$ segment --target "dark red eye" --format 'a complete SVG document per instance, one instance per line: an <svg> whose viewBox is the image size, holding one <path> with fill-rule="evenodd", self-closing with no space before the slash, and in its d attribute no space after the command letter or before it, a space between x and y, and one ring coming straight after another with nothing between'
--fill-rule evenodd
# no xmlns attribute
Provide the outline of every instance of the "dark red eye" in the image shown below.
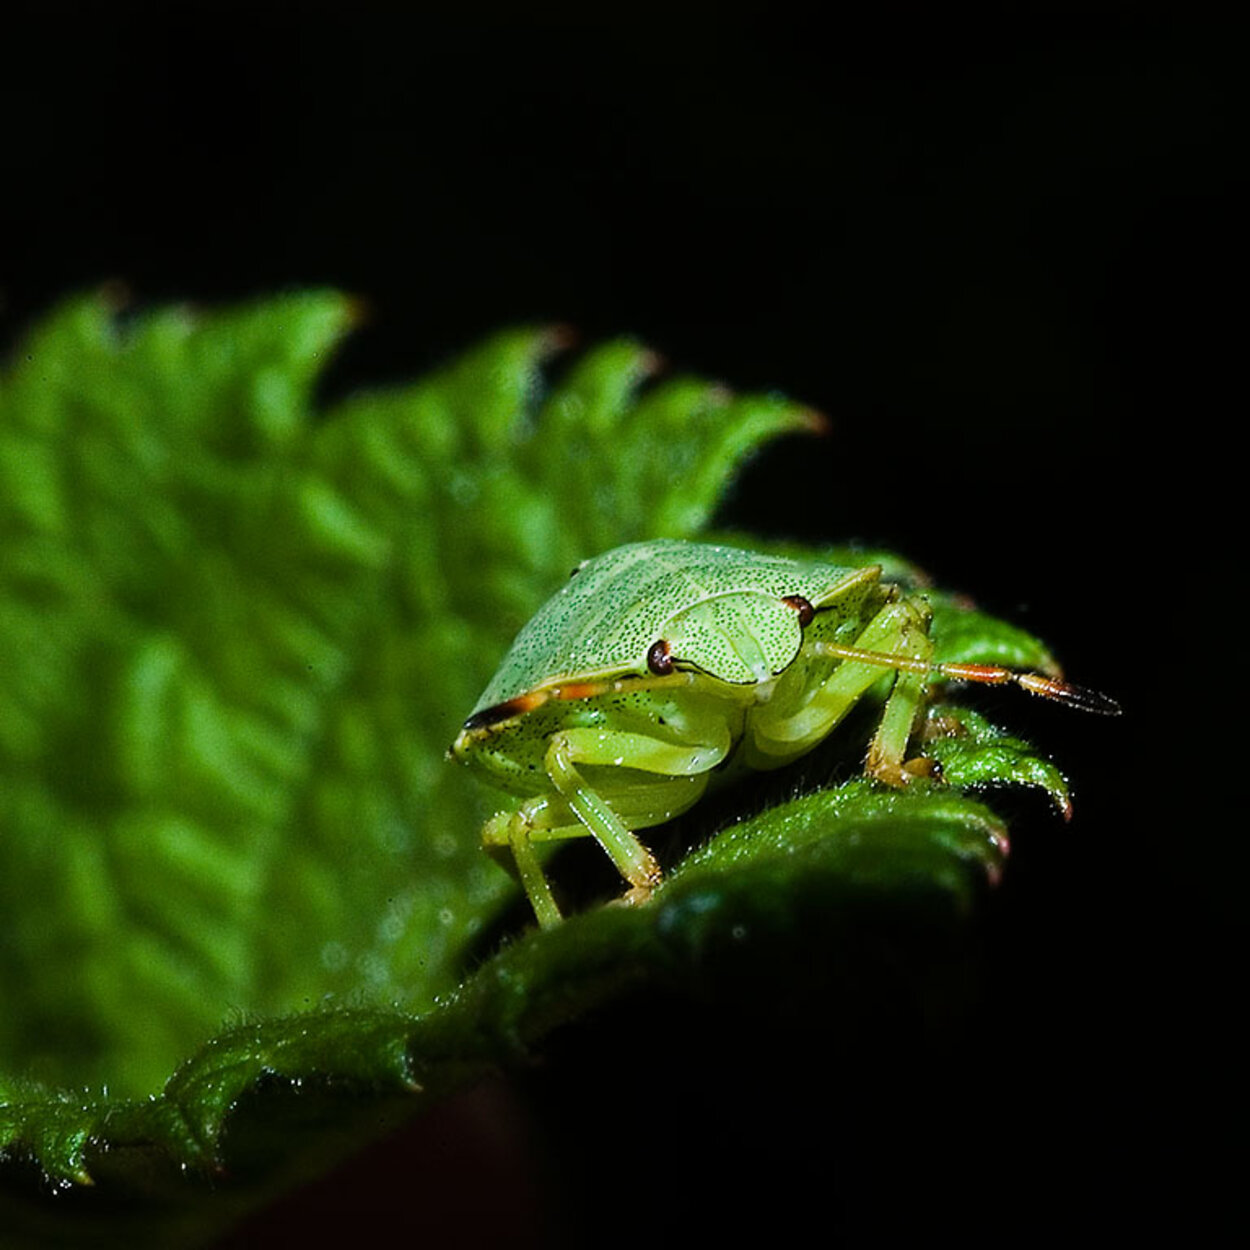
<svg viewBox="0 0 1250 1250"><path fill-rule="evenodd" d="M655 675L667 675L671 673L674 667L670 652L670 647L667 641L661 639L652 645L647 654L647 666Z"/></svg>
<svg viewBox="0 0 1250 1250"><path fill-rule="evenodd" d="M799 595L784 596L782 602L798 611L800 624L804 628L811 623L814 617L814 609L811 603L805 598Z"/></svg>

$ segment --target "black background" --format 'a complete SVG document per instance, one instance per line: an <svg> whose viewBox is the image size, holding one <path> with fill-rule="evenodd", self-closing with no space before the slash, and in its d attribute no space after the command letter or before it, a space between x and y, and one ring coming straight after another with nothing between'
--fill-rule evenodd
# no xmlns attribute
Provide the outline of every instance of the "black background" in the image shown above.
<svg viewBox="0 0 1250 1250"><path fill-rule="evenodd" d="M423 22L395 6L191 6L180 11L46 5L3 19L0 341L9 344L61 295L122 280L137 303L214 302L323 283L360 294L372 315L330 371L325 394L413 376L502 323L557 319L593 338L629 331L670 361L744 389L782 389L830 415L829 439L785 442L748 469L724 519L778 535L887 544L1050 641L1073 678L1120 697L1127 714L1117 722L996 698L994 716L1046 744L1073 778L1078 812L1068 828L1024 801L1013 860L977 937L981 1000L968 1027L928 1043L941 1094L865 1092L889 1065L822 1071L823 1024L735 1032L725 1020L642 1027L607 1020L593 1055L455 1107L283 1212L325 1231L389 1220L417 1237L430 1220L460 1219L460 1239L526 1244L695 1230L729 1236L765 1219L781 1238L812 1217L835 1241L897 1230L1130 1232L1176 1218L1195 1232L1222 1218L1225 1135L1240 1103L1233 1016L1245 846L1222 797L1240 788L1232 718L1216 714L1240 668L1237 401L1229 394L1238 304L1236 31L1203 17L1157 19L1125 6L985 13L887 4L824 28L639 11L521 22ZM795 1072L766 1096L734 1089L755 1047L794 1056ZM636 1046L658 1074L655 1100L611 1089L613 1065ZM859 1085L840 1117L828 1091ZM638 1176L644 1194L631 1197L611 1176Z"/></svg>

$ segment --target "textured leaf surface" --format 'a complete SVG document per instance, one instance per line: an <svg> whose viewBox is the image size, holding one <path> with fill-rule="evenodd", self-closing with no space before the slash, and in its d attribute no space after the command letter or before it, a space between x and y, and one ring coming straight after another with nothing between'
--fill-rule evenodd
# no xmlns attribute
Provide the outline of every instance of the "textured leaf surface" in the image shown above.
<svg viewBox="0 0 1250 1250"><path fill-rule="evenodd" d="M722 832L675 869L654 907L600 909L510 945L459 986L473 943L514 895L512 883L480 853L476 833L492 799L444 761L444 749L516 631L581 558L628 540L688 536L704 528L737 464L767 437L815 426L810 413L774 398L738 397L699 380L654 377L656 358L628 341L584 353L550 386L546 361L563 344L549 329L504 332L412 387L356 397L318 415L310 399L321 367L352 319L349 301L315 292L212 315L160 310L121 324L99 298L66 305L30 338L0 382L0 630L12 660L0 673L0 892L7 937L0 949L0 1144L54 1181L150 1191L171 1237L256 1200L242 1184L225 1199L187 1192L177 1165L208 1169L248 1146L246 1133L220 1137L228 1118L281 1127L290 1089L334 1131L367 1108L406 1106L532 1051L552 1029L635 987L658 983L704 993L712 951L735 978L745 956L778 977L795 942L829 937L865 908L923 895L943 918L963 914L980 883L999 872L1006 835L998 819L958 787L1037 784L1063 803L1063 779L1028 747L961 709L934 714L932 747L948 782L885 795L857 780L773 807L744 824L722 803ZM1054 667L1037 640L934 591L934 635L944 658ZM839 550L812 555L885 566L888 576L923 584L920 572L888 553ZM257 1187L277 1183L285 1150L260 1133Z"/></svg>
<svg viewBox="0 0 1250 1250"><path fill-rule="evenodd" d="M606 1001L653 981L687 994L705 993L718 976L737 978L754 961L774 980L803 979L777 960L818 936L828 942L861 911L884 900L913 921L928 908L933 924L966 914L979 888L1000 871L1006 844L1004 825L988 808L944 786L903 794L884 792L858 779L781 805L720 833L676 868L647 908L598 908L574 917L554 931L532 932L499 952L439 1007L419 1017L391 1010L330 1009L236 1026L206 1044L174 1074L156 1098L136 1100L77 1097L15 1087L0 1112L0 1135L31 1150L54 1182L85 1182L103 1166L110 1175L138 1167L101 1153L102 1146L141 1146L202 1170L232 1163L220 1148L223 1125L245 1095L271 1098L274 1078L297 1083L330 1077L342 1091L377 1101L401 1093L411 1098L441 1094L490 1069L526 1058L554 1030Z"/></svg>
<svg viewBox="0 0 1250 1250"><path fill-rule="evenodd" d="M421 1008L455 984L458 954L510 886L474 845L479 796L441 757L510 635L575 562L612 541L662 532L680 536L705 521L735 463L758 441L809 419L781 401L738 399L706 384L678 379L636 394L652 367L651 354L625 341L590 351L549 391L540 372L559 340L546 329L502 333L416 387L353 399L314 421L309 397L318 372L351 319L351 304L335 294L308 294L211 316L159 310L119 327L102 300L74 302L33 335L0 388L0 625L12 663L0 674L0 881L11 932L0 959L8 1006L0 1026L0 1063L51 1079L137 1092L157 1087L180 1053L219 1024L226 1009L287 1012L342 995ZM656 445L700 466L701 481L657 470Z"/></svg>

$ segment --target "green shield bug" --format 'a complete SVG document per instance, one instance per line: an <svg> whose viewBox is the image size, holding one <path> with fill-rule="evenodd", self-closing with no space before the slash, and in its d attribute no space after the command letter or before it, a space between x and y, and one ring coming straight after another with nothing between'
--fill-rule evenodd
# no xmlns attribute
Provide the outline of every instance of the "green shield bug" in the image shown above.
<svg viewBox="0 0 1250 1250"><path fill-rule="evenodd" d="M584 563L521 631L451 747L451 754L524 800L518 810L501 812L486 822L482 838L487 847L509 849L540 923L548 927L561 917L533 843L590 835L598 841L629 885L626 901L642 902L661 879L657 862L633 831L663 823L696 803L721 765L767 770L788 763L821 743L887 669L896 674L867 754L865 772L880 782L897 787L930 771L927 760L906 756L934 678L951 678L1019 687L1087 710L1115 714L1118 707L1104 696L1043 675L988 665L934 663L926 599L881 579L881 567L842 567L675 539L625 545Z"/></svg>

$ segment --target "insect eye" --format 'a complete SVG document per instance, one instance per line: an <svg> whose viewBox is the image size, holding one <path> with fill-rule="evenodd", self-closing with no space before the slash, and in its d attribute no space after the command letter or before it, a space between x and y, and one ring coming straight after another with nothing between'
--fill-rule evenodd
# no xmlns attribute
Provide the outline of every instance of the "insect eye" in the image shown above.
<svg viewBox="0 0 1250 1250"><path fill-rule="evenodd" d="M814 619L814 609L810 601L799 595L784 596L782 602L796 610L799 616L800 625L805 628Z"/></svg>
<svg viewBox="0 0 1250 1250"><path fill-rule="evenodd" d="M662 639L654 643L647 652L647 664L650 671L657 675L669 675L674 669L669 642Z"/></svg>

